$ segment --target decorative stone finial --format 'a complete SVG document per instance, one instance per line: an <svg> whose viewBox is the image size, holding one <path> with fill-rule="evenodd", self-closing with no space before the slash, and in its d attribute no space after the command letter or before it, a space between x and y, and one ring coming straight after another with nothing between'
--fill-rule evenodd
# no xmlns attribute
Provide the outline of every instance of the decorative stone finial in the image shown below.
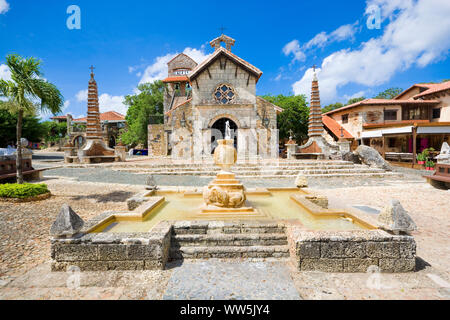
<svg viewBox="0 0 450 320"><path fill-rule="evenodd" d="M299 174L296 179L295 181L295 185L299 188L307 188L308 186L308 182L307 177L302 174Z"/></svg>
<svg viewBox="0 0 450 320"><path fill-rule="evenodd" d="M52 226L50 232L52 236L57 237L73 237L76 233L77 235L84 225L83 219L76 214L69 205L65 204L64 203L59 214Z"/></svg>
<svg viewBox="0 0 450 320"><path fill-rule="evenodd" d="M231 51L231 47L234 46L235 42L235 40L234 39L223 34L219 37L214 39L210 42L211 47L212 47L216 50L217 50L221 47L221 43L224 42L226 45L226 49L229 51Z"/></svg>
<svg viewBox="0 0 450 320"><path fill-rule="evenodd" d="M409 233L409 232L417 230L417 226L407 212L403 207L399 201L400 200L393 199L388 206L383 209L378 218L378 221L383 224L382 228L393 232L397 234L401 232Z"/></svg>

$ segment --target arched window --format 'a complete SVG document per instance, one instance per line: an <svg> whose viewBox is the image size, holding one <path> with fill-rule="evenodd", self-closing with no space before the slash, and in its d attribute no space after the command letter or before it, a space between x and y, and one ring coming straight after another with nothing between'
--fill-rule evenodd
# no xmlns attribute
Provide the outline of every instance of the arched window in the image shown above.
<svg viewBox="0 0 450 320"><path fill-rule="evenodd" d="M236 95L233 88L230 85L224 84L219 85L214 92L214 97L217 102L223 104L228 104L232 102L235 99Z"/></svg>

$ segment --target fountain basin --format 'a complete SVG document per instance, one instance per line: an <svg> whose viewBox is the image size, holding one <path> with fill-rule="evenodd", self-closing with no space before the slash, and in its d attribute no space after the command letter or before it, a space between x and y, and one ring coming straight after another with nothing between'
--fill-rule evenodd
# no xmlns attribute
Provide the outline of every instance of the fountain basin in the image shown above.
<svg viewBox="0 0 450 320"><path fill-rule="evenodd" d="M133 211L123 212L106 212L87 222L79 235L70 239L52 238L52 271L64 271L73 266L88 271L164 269L169 259L198 258L266 258L290 257L300 271L345 272L367 272L367 270L389 272L406 272L415 270L416 245L413 237L408 235L394 235L378 228L377 223L363 215L337 210L325 209L307 199L312 195L300 189L253 189L246 192L247 200L262 216L236 217L231 214L214 212L211 216L200 214L203 203L202 191L194 188L168 188L155 192L142 194L149 200ZM191 242L193 247L183 247Z"/></svg>

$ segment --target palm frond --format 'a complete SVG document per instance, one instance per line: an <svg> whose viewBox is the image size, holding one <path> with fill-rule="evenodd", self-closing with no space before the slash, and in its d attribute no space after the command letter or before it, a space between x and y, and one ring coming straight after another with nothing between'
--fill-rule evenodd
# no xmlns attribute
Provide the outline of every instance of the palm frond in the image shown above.
<svg viewBox="0 0 450 320"><path fill-rule="evenodd" d="M42 79L30 79L27 83L31 89L32 93L40 99L41 103L39 108L42 113L49 112L55 114L60 113L63 107L64 99L62 95L56 86Z"/></svg>

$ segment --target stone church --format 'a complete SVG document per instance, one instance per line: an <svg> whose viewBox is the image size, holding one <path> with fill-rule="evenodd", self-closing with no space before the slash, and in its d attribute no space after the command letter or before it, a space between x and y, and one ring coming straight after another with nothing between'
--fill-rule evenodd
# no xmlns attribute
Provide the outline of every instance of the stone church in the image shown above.
<svg viewBox="0 0 450 320"><path fill-rule="evenodd" d="M178 55L168 63L168 77L162 81L165 83L164 106L164 124L154 124L150 123L148 133L149 155L158 156L170 156L174 159L197 160L210 159L218 141L224 137L226 123L229 122L239 159L253 159L278 158L278 143L277 114L283 110L256 95L256 85L262 74L260 70L231 52L231 47L235 45L235 40L223 34L210 42L215 51L206 60L199 64L183 53ZM224 48L221 43L226 43Z"/></svg>

